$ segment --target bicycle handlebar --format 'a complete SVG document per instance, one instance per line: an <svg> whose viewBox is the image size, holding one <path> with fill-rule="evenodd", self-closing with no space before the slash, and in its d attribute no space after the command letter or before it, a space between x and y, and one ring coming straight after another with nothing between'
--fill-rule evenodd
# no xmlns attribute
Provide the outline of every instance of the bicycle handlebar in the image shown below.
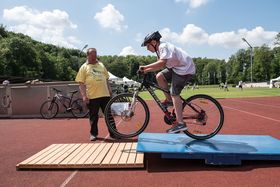
<svg viewBox="0 0 280 187"><path fill-rule="evenodd" d="M57 93L62 93L64 91L60 90L56 89L57 88L51 88ZM70 91L68 92L74 94L78 92L78 90L72 90L74 91Z"/></svg>
<svg viewBox="0 0 280 187"><path fill-rule="evenodd" d="M142 67L138 69L137 72L138 75L144 75L145 73L144 72L144 68Z"/></svg>

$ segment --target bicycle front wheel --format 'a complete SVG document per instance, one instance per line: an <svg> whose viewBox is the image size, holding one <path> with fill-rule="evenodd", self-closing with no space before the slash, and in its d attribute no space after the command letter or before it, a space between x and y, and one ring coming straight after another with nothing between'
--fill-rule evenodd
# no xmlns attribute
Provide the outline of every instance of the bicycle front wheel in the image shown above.
<svg viewBox="0 0 280 187"><path fill-rule="evenodd" d="M150 116L149 110L147 105L143 99L137 96L133 102L133 93L124 93L116 96L111 99L106 106L104 114L106 123L110 131L120 138L129 138L134 137L138 135L145 130L148 124Z"/></svg>
<svg viewBox="0 0 280 187"><path fill-rule="evenodd" d="M224 119L224 113L222 108L218 101L211 97L211 96L200 94L192 96L185 101L183 105L183 116L184 122L186 122L188 128L184 133L189 136L195 139L200 140L208 139L216 135L221 129L223 125Z"/></svg>
<svg viewBox="0 0 280 187"><path fill-rule="evenodd" d="M82 99L77 99L76 101L75 99L71 105L71 112L73 116L78 118L82 118L87 116L89 112L88 113L88 109L86 105L83 101Z"/></svg>
<svg viewBox="0 0 280 187"><path fill-rule="evenodd" d="M40 113L42 117L42 118L47 119L51 119L53 118L58 114L59 108L58 104L54 101L50 100L45 101L41 106L40 109Z"/></svg>

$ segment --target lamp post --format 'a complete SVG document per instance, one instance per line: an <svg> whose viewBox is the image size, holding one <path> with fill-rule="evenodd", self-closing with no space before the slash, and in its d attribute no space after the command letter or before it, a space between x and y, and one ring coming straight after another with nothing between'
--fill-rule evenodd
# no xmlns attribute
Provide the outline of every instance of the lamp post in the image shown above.
<svg viewBox="0 0 280 187"><path fill-rule="evenodd" d="M251 53L250 54L251 71L251 84L253 81L253 74L252 76L253 72L252 74L253 66L252 67L253 56L253 48L245 38L242 38L243 41L247 43L247 44L250 48Z"/></svg>
<svg viewBox="0 0 280 187"><path fill-rule="evenodd" d="M84 49L88 47L88 44L86 44L80 51L80 55Z"/></svg>

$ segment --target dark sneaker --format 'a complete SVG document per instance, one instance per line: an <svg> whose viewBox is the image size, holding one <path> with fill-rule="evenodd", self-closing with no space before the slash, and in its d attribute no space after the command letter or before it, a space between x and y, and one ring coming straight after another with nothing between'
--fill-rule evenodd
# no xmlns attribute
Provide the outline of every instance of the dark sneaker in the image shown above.
<svg viewBox="0 0 280 187"><path fill-rule="evenodd" d="M169 107L173 106L173 102L168 100L164 100L162 103L163 106L167 108L168 107Z"/></svg>
<svg viewBox="0 0 280 187"><path fill-rule="evenodd" d="M181 131L187 130L187 127L185 123L181 124L182 123L178 123L177 125L167 130L167 133L177 133Z"/></svg>
<svg viewBox="0 0 280 187"><path fill-rule="evenodd" d="M113 134L110 134L110 138L115 139L121 139L121 138Z"/></svg>

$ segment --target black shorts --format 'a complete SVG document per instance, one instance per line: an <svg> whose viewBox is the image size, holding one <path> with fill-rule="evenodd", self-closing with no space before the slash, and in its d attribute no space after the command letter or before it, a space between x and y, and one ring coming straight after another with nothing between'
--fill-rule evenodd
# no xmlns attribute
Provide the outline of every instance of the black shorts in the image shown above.
<svg viewBox="0 0 280 187"><path fill-rule="evenodd" d="M185 85L191 81L194 75L190 74L184 75L180 75L176 74L172 69L170 69L167 68L163 70L159 73L162 73L167 82L171 83L170 91L171 95L177 96L180 95L181 92Z"/></svg>

